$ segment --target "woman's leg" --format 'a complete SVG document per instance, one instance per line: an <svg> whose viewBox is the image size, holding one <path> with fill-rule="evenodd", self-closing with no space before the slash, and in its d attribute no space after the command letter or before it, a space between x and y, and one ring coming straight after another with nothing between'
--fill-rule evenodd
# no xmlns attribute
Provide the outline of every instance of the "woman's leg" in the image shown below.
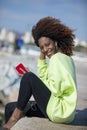
<svg viewBox="0 0 87 130"><path fill-rule="evenodd" d="M10 118L12 114L16 107L17 103L15 102L10 102L12 103L8 103L5 107L5 123L7 123L7 122Z"/></svg>
<svg viewBox="0 0 87 130"><path fill-rule="evenodd" d="M39 108L44 115L46 117L47 117L46 110L47 104L49 100L50 96L50 94L51 94L49 90L46 86L36 75L31 72L27 73L23 76L23 77L21 81L19 93L17 105L17 109L18 108L23 111L31 96L32 94L34 97L35 101L36 101Z"/></svg>
<svg viewBox="0 0 87 130"><path fill-rule="evenodd" d="M13 116L19 120L20 118L23 114L24 109L25 109L28 102L32 94L33 94L34 97L36 102L37 102L37 105L39 109L43 116L47 117L46 111L46 107L49 99L50 97L51 92L50 94L50 92L40 79L35 75L33 73L29 72L30 73L26 73L23 77L21 81L20 87L19 94L16 111L14 109L14 111L11 117L13 117ZM13 120L14 123L10 123L12 122L12 118L9 118L11 119L7 122L7 126L9 124L11 125L7 127L11 128L17 121L15 119L15 121ZM18 115L17 116L17 117L14 116ZM19 118L18 116L19 114ZM28 113L29 115L29 112ZM39 113L38 114L39 116Z"/></svg>
<svg viewBox="0 0 87 130"><path fill-rule="evenodd" d="M29 101L26 106L23 112L24 112L24 115L28 117L45 117L43 114L40 110L36 102L37 101ZM12 103L8 103L5 108L5 123L7 123L11 116L17 105L17 102L10 102Z"/></svg>

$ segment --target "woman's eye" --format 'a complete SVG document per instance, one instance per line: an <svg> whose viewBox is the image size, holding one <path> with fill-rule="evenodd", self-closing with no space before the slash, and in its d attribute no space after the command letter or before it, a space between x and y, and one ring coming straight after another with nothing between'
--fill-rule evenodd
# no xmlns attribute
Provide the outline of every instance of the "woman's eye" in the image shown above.
<svg viewBox="0 0 87 130"><path fill-rule="evenodd" d="M51 43L47 43L46 46L49 46L50 44Z"/></svg>

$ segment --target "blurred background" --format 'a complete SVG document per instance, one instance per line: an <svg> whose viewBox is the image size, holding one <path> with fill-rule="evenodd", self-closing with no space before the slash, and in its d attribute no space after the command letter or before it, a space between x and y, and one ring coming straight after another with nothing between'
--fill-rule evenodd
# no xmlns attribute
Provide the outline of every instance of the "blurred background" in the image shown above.
<svg viewBox="0 0 87 130"><path fill-rule="evenodd" d="M58 18L65 24L76 31L74 31L76 37L74 41L75 46L74 50L74 54L73 58L75 62L77 69L77 82L80 86L81 83L85 85L83 86L86 87L86 83L83 83L84 82L86 81L87 71L87 18L86 14L87 10L87 0L0 0L0 123L2 123L2 121L4 110L4 106L10 101L14 101L17 99L20 81L20 79L17 72L16 73L15 67L18 63L22 63L32 71L37 74L37 68L36 70L37 64L37 60L39 53L39 48L35 46L34 45L34 41L32 37L31 32L32 27L39 19L47 16L51 16L57 18ZM84 75L83 82L79 81L80 77L82 80L82 75ZM79 68L82 66L84 68ZM80 76L78 80L78 75Z"/></svg>

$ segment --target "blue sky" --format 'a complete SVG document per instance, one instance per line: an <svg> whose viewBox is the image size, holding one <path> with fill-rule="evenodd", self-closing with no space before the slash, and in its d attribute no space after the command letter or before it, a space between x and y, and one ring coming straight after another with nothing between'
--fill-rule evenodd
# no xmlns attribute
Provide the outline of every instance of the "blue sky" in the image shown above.
<svg viewBox="0 0 87 130"><path fill-rule="evenodd" d="M24 33L27 31L31 31L32 27L40 18L48 16L52 16L58 18L65 24L70 27L70 28L75 29L75 34L78 39L87 41L87 14L86 16L87 8L87 0L0 0L0 28L4 28L3 27L13 30L23 33Z"/></svg>

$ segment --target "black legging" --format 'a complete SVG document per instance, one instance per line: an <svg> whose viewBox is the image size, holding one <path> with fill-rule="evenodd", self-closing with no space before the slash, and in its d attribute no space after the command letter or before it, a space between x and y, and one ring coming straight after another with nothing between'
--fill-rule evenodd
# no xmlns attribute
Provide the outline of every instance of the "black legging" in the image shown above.
<svg viewBox="0 0 87 130"><path fill-rule="evenodd" d="M47 118L46 110L47 104L49 100L51 93L44 83L34 74L31 72L29 72L25 74L24 75L21 80L20 87L19 91L18 100L17 102L8 103L5 108L5 122L7 122L12 114L14 110L16 107L23 111L24 111L25 115L29 117L35 116L38 117L43 117ZM29 101L29 100L32 95L33 95L33 96L35 100L36 101Z"/></svg>

